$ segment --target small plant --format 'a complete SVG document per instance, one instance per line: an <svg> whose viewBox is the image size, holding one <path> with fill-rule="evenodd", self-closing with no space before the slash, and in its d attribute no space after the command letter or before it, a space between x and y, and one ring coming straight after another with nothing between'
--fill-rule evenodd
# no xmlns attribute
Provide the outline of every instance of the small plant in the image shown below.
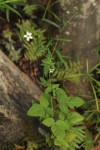
<svg viewBox="0 0 100 150"><path fill-rule="evenodd" d="M19 34L20 41L23 43L23 47L25 48L25 52L24 55L26 59L32 62L36 60L40 57L43 56L46 51L46 47L45 46L46 40L44 36L44 32L45 32L44 30L40 29L37 28L36 24L33 23L27 20L25 22L23 19L22 23L17 23L17 27L18 27L20 31Z"/></svg>
<svg viewBox="0 0 100 150"><path fill-rule="evenodd" d="M86 60L86 73L84 75L84 80L87 80L89 82L92 89L95 100L96 105L95 103L96 107L96 111L99 112L100 112L99 103L99 102L96 91L95 85L97 85L99 87L100 86L100 82L94 78L94 76L93 72L96 68L97 72L98 73L99 73L97 69L98 66L100 66L100 63L96 65L91 69L89 69L88 60ZM97 92L99 89L98 87L98 89Z"/></svg>
<svg viewBox="0 0 100 150"><path fill-rule="evenodd" d="M48 43L47 53L46 51L45 57L42 59L42 63L44 75L45 77L48 81L49 82L55 83L56 82L61 82L70 81L78 84L79 82L80 84L80 78L82 75L80 69L81 71L81 66L79 61L75 62L76 61L73 61L62 54L60 50L58 48L54 49L53 48L53 44L50 45L50 47Z"/></svg>
<svg viewBox="0 0 100 150"><path fill-rule="evenodd" d="M85 134L83 124L84 117L74 110L77 108L81 106L85 103L81 98L77 97L68 97L64 91L63 89L59 88L59 85L57 84L52 84L48 86L45 91L40 97L38 102L33 101L32 105L27 114L30 116L34 117L38 117L42 126L46 128L46 141L50 148L51 147L56 147L54 146L60 147L61 150L74 150L77 148L79 148L84 140Z"/></svg>
<svg viewBox="0 0 100 150"><path fill-rule="evenodd" d="M16 62L20 59L21 55L21 49L19 48L18 50L18 47L16 51L15 45L16 45L14 40L13 39L13 33L10 29L6 29L5 31L4 29L2 35L4 39L2 40L4 41L0 41L0 43L2 43L6 49L6 53L7 52L9 57L11 60Z"/></svg>
<svg viewBox="0 0 100 150"><path fill-rule="evenodd" d="M99 141L100 135L100 129L99 131L100 125L100 100L99 95L100 81L98 79L98 76L100 72L99 69L100 63L99 63L96 65L91 69L89 69L88 62L87 60L86 63L86 73L84 74L85 78L85 80L87 80L90 84L91 88L93 92L94 98L86 103L86 105L84 105L85 110L84 115L86 122L86 126L88 130L89 135L88 133L87 136L87 137L91 137L87 139L90 141L91 145L88 143L89 144L87 149L89 149L89 147L94 145L97 144L98 139ZM91 133L91 130L89 129L92 129L92 133ZM93 134L94 135L90 135L92 134ZM97 78L95 78L96 76Z"/></svg>
<svg viewBox="0 0 100 150"><path fill-rule="evenodd" d="M8 28L7 26L2 27L3 33L2 31L0 45L4 48L9 56L9 58L15 62L17 62L23 66L23 70L29 64L30 67L33 72L29 73L36 77L38 73L35 73L35 69L39 66L38 72L44 76L40 78L40 84L45 88L44 91L36 103L34 99L32 105L26 114L29 116L38 118L39 122L39 127L35 128L36 133L34 133L33 125L31 130L34 135L27 137L24 142L27 143L27 147L24 147L28 150L45 149L56 150L54 149L63 150L70 150L83 149L88 150L92 149L94 145L98 143L100 136L100 80L94 77L94 70L97 77L100 76L100 64L98 64L90 70L88 65L88 61L86 61L86 73L81 73L81 65L79 61L74 61L70 58L67 57L62 54L62 50L59 46L59 42L69 42L72 40L65 38L60 38L65 28L72 19L78 14L78 10L74 10L72 15L68 21L60 19L57 15L55 9L55 4L59 4L59 0L48 1L47 5L40 5L39 3L35 3L31 1L25 0L0 0L0 4L1 14L6 15L7 22L11 20L9 19L14 15L10 14L13 13L18 16L17 21L23 13L25 18L20 20L15 26L14 20L12 26L11 24L12 22L8 24ZM93 99L85 102L82 98L77 97L73 96L69 97L61 87L65 82L68 83L82 84L80 78L89 83L91 87L91 91L95 97ZM58 29L59 35L53 39L48 34L46 31L38 27L39 26L41 27L45 22L55 28L53 29ZM100 45L98 45L96 49L97 52L100 53ZM19 37L18 44L15 40ZM41 12L37 19L38 12ZM26 17L29 20L24 20ZM41 65L44 68L40 69ZM2 17L1 15L1 20L3 20ZM30 63L33 67L31 68ZM17 25L17 30L15 29ZM20 63L17 61L20 60ZM37 24L35 22L36 20Z"/></svg>

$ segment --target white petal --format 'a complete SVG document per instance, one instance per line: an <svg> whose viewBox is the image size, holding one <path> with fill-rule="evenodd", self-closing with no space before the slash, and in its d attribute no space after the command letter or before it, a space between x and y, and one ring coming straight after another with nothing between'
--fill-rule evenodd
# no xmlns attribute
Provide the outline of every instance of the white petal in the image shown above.
<svg viewBox="0 0 100 150"><path fill-rule="evenodd" d="M27 31L27 35L30 36L32 35L32 33Z"/></svg>
<svg viewBox="0 0 100 150"><path fill-rule="evenodd" d="M29 36L32 36L32 33L30 31Z"/></svg>
<svg viewBox="0 0 100 150"><path fill-rule="evenodd" d="M68 31L65 32L66 35L70 35L70 32Z"/></svg>
<svg viewBox="0 0 100 150"><path fill-rule="evenodd" d="M27 38L27 35L24 35L24 38Z"/></svg>
<svg viewBox="0 0 100 150"><path fill-rule="evenodd" d="M27 35L30 33L27 31L26 34Z"/></svg>
<svg viewBox="0 0 100 150"><path fill-rule="evenodd" d="M27 41L31 40L29 39L31 38L27 37Z"/></svg>
<svg viewBox="0 0 100 150"><path fill-rule="evenodd" d="M33 39L33 37L31 36L28 37L31 39Z"/></svg>
<svg viewBox="0 0 100 150"><path fill-rule="evenodd" d="M68 14L71 12L67 11L65 12Z"/></svg>

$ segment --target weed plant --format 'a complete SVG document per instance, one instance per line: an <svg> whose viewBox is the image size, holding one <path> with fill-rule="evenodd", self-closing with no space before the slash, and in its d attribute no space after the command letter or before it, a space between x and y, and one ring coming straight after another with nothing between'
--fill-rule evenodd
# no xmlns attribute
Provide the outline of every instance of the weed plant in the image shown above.
<svg viewBox="0 0 100 150"><path fill-rule="evenodd" d="M88 60L86 60L86 73L81 73L81 67L80 62L76 62L63 55L60 48L58 45L59 42L70 42L70 39L62 39L61 35L66 25L76 16L78 12L74 11L73 15L69 19L68 21L63 21L63 28L60 27L61 19L52 11L52 7L60 1L57 0L53 2L49 1L46 8L37 4L30 3L26 0L25 2L21 2L17 0L8 1L0 0L0 4L1 12L6 12L6 17L7 21L10 21L10 13L14 13L21 17L21 13L16 9L15 10L14 5L19 6L23 6L23 12L27 19L20 19L16 24L16 28L13 32L9 29L3 31L3 35L5 47L9 52L9 57L14 61L18 62L21 57L22 53L25 60L31 62L29 63L34 63L39 61L41 62L40 66L42 69L42 75L40 78L40 85L43 85L44 90L37 103L34 99L32 102L32 106L28 109L27 115L33 117L38 118L40 125L39 129L38 129L42 136L36 134L38 141L35 136L33 138L36 143L32 141L27 140L27 150L34 149L39 149L40 145L47 145L48 149L53 150L57 148L59 150L73 150L80 149L89 150L96 144L100 137L100 99L97 95L100 91L100 82L94 78L93 72L95 69L99 75L100 73L98 67L100 64L98 64L90 70L88 64ZM76 83L81 82L81 77L88 81L92 89L94 97L93 99L87 102L81 98L76 96L68 96L65 91L61 87L60 82L70 81ZM40 20L51 25L59 30L59 35L56 39L46 36L47 31L41 28L34 22L34 18L37 18L34 14L35 11L40 8L44 11L43 16ZM15 46L15 42L12 35L15 35L21 44L20 48L16 50ZM59 23L59 24L51 20L47 18L49 12ZM78 110L82 110L81 114ZM43 137L43 141L39 140Z"/></svg>

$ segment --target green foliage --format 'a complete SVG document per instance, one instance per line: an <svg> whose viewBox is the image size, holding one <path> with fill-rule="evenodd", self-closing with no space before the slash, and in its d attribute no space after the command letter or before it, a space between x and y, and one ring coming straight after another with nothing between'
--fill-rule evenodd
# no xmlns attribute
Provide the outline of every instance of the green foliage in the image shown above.
<svg viewBox="0 0 100 150"><path fill-rule="evenodd" d="M100 127L100 104L99 93L98 93L100 85L100 81L98 79L99 71L100 63L96 65L91 69L89 69L88 60L86 60L86 73L84 75L84 80L87 80L90 84L92 91L93 91L94 99L93 99L86 103L86 105L84 105L84 109L86 110L84 113L84 115L86 119L86 127L87 127L89 131L88 131L90 134L88 135L87 133L87 137L89 137L87 142L85 141L86 150L87 150L95 144L100 137L100 131L98 130ZM91 129L92 127L92 133L96 135L92 137L93 136L90 136L91 132L90 128Z"/></svg>
<svg viewBox="0 0 100 150"><path fill-rule="evenodd" d="M35 124L31 126L30 124L30 129L28 129L27 134L27 136L23 139L22 143L23 147L25 143L25 149L28 150L36 150L41 149L42 150L42 148L46 145L45 142L45 138L40 134L38 130L36 130L35 125Z"/></svg>
<svg viewBox="0 0 100 150"><path fill-rule="evenodd" d="M38 145L32 141L27 141L27 149L25 150L34 150L38 149Z"/></svg>
<svg viewBox="0 0 100 150"><path fill-rule="evenodd" d="M94 72L94 77L92 82L96 82L92 85L94 85L95 90L98 97L100 97L100 83L99 79L100 73L100 64L98 64L97 67L93 67L95 68L91 71Z"/></svg>
<svg viewBox="0 0 100 150"><path fill-rule="evenodd" d="M100 66L100 63L97 64L97 65L95 65L92 69L89 69L88 60L86 60L86 73L84 74L85 79L84 80L87 80L90 83L90 86L91 86L94 95L94 98L95 98L95 103L96 103L96 110L98 112L100 111L100 105L99 105L99 101L97 96L96 90L98 91L97 89L99 89L99 86L100 86L100 81L97 80L97 79L95 79L94 75L93 75L93 72L94 72L99 69L98 67ZM97 71L97 73L100 73ZM98 88L96 89L96 88Z"/></svg>
<svg viewBox="0 0 100 150"><path fill-rule="evenodd" d="M89 128L94 125L95 125L95 128L96 132L100 134L98 131L98 129L100 125L100 118L99 120L100 116L100 112L96 110L95 100L92 100L86 104L85 105L85 109L89 110L85 112L84 115L86 119L87 123L87 127Z"/></svg>
<svg viewBox="0 0 100 150"><path fill-rule="evenodd" d="M86 134L85 143L84 141L84 146L85 150L89 150L93 148L94 144L93 138L91 132L90 133L87 129L85 132Z"/></svg>
<svg viewBox="0 0 100 150"><path fill-rule="evenodd" d="M85 138L84 146L85 150L89 150L93 148L94 144L97 144L98 139L99 141L100 135L100 112L96 111L96 108L95 101L94 99L92 104L90 100L90 102L87 103L89 103L87 107L85 106L86 111L85 111L84 115L86 122L85 126L87 127L87 130L85 131L86 135L86 140ZM92 128L92 133L91 131Z"/></svg>
<svg viewBox="0 0 100 150"><path fill-rule="evenodd" d="M100 44L98 44L96 48L96 52L100 53Z"/></svg>
<svg viewBox="0 0 100 150"><path fill-rule="evenodd" d="M73 97L69 97L68 102L67 101L69 108L72 108L77 107L75 108L79 107L84 104L84 102L81 98L77 97L76 98L75 96L73 101Z"/></svg>
<svg viewBox="0 0 100 150"><path fill-rule="evenodd" d="M34 4L28 5L28 4L24 7L23 11L24 9L25 14L26 14L32 18L32 19L35 18L37 17L34 15L34 11L38 9L39 7L40 9L40 5L36 4Z"/></svg>
<svg viewBox="0 0 100 150"><path fill-rule="evenodd" d="M22 23L17 23L17 27L20 29L19 36L20 39L22 43L23 41L23 47L25 48L25 52L24 55L27 60L31 61L31 62L36 60L40 57L43 56L46 51L46 47L45 45L46 41L44 35L43 35L45 31L37 28L36 24L33 23L28 20L24 21L23 19ZM24 37L24 35L25 35L27 31L31 33L33 38L31 41L27 41Z"/></svg>
<svg viewBox="0 0 100 150"><path fill-rule="evenodd" d="M8 3L14 3L20 1L18 0L0 0L0 5Z"/></svg>
<svg viewBox="0 0 100 150"><path fill-rule="evenodd" d="M13 4L18 4L15 2L17 2L21 3L20 2L19 0L0 0L0 7L1 11L6 12L6 16L8 23L10 20L10 11L16 14L21 17L21 15L14 7L13 9Z"/></svg>
<svg viewBox="0 0 100 150"><path fill-rule="evenodd" d="M59 29L60 29L60 26L56 23L56 19L57 21L61 21L59 17L57 15L53 10L55 5L60 2L57 0L53 1L55 2L49 1L48 2L48 3L46 7L45 9L44 7L44 12L43 16L42 21L51 25ZM48 14L51 15L51 18L54 18L55 22L54 21L47 18Z"/></svg>
<svg viewBox="0 0 100 150"><path fill-rule="evenodd" d="M67 80L69 80L70 81L78 84L80 81L80 76L82 76L81 72L80 74L81 66L81 65L79 61L75 62L76 61L72 61L64 56L65 55L62 55L60 50L58 49L54 49L54 50L52 53L50 50L51 47L48 46L48 50L46 54L44 59L42 59L42 64L45 77L49 77L48 81L51 82L55 83L53 82L63 81L63 82ZM52 73L51 71L50 73L50 69L53 69Z"/></svg>
<svg viewBox="0 0 100 150"><path fill-rule="evenodd" d="M45 57L42 61L42 64L41 64L43 67L44 75L47 77L49 73L50 69L51 69L53 68L53 70L55 66L54 57L50 51L49 50Z"/></svg>
<svg viewBox="0 0 100 150"><path fill-rule="evenodd" d="M54 22L48 19L43 19L43 21L59 29L60 29L60 26L58 25Z"/></svg>
<svg viewBox="0 0 100 150"><path fill-rule="evenodd" d="M0 0L0 11L6 14L7 21L10 21L11 12L21 17L18 6L21 6L23 12L25 16L29 20L22 20L16 24L19 30L20 31L16 30L17 35L19 36L21 47L16 50L16 43L13 37L15 36L13 32L15 32L15 26L12 27L12 32L8 29L3 31L3 41L1 38L0 44L5 45L4 49L5 48L9 54L10 59L17 62L21 57L21 52L23 49L24 58L32 63L39 60L39 58L43 58L40 65L43 67L43 77L40 78L41 84L43 86L46 88L44 93L40 97L38 102L34 101L32 105L27 114L32 117L38 118L40 122L40 129L37 129L41 132L41 137L39 133L35 133L35 137L27 140L27 150L33 150L45 148L46 142L50 148L53 149L56 147L60 148L60 150L71 150L80 149L84 146L85 150L90 150L100 137L100 99L98 99L98 95L100 98L100 82L95 78L93 74L95 70L97 76L100 76L100 64L89 70L88 61L86 61L86 73L80 73L81 65L79 61L74 61L70 58L66 57L62 54L61 50L58 45L59 42L70 42L70 39L62 38L60 37L66 25L76 16L78 12L74 11L72 16L70 17L68 21L60 19L56 14L54 10L53 6L59 2L58 0L53 1L49 1L46 7L45 6L41 6L30 1L26 0L21 1L17 0ZM64 90L60 88L59 84L55 83L61 83L67 81L78 83L80 82L80 77L83 76L85 81L86 80L89 82L92 88L95 100L85 103L82 98L76 97L68 97ZM45 12L44 13L42 19L43 23L46 23L54 27L59 30L59 35L55 40L48 39L44 36L45 30L39 28L34 22L34 17L36 20L36 16L34 15L38 8ZM85 109L84 114L84 118L82 114L79 114L77 110L81 105ZM28 40L25 36L27 32L31 33L32 37ZM100 45L99 44L95 50L99 53L100 51ZM83 122L85 116L85 125L88 129L84 128ZM38 22L40 26L41 20L41 16ZM90 103L89 106L83 105L84 104ZM63 27L61 28L60 26L63 22ZM93 131L90 129L94 127ZM94 134L92 137L92 133Z"/></svg>
<svg viewBox="0 0 100 150"><path fill-rule="evenodd" d="M3 38L2 45L3 43L5 47L9 53L9 57L12 61L16 61L16 62L20 59L21 55L21 49L17 49L16 51L15 46L15 41L13 39L13 33L8 29L4 30L3 31L3 35L2 33L4 40Z"/></svg>
<svg viewBox="0 0 100 150"><path fill-rule="evenodd" d="M49 142L47 142L50 147L52 146L52 143L56 146L60 147L63 150L75 150L75 148L79 148L79 144L81 144L84 140L85 134L84 129L82 123L84 119L84 117L77 112L71 112L70 109L82 106L85 102L80 98L76 97L68 97L61 87L60 89L58 84L53 84L55 85L50 85L50 87L48 86L45 91L40 97L38 102L34 102L29 110L27 114L30 116L36 117L40 118L40 122L47 128L49 128L49 132L48 130L47 135L49 134L50 136L48 140L47 141ZM50 146L50 141L52 141L51 144Z"/></svg>
<svg viewBox="0 0 100 150"><path fill-rule="evenodd" d="M61 150L71 150L80 149L81 148L81 144L83 141L83 140L85 137L84 127L79 127L77 128L72 128L72 130L66 134L65 139L63 140L66 140L62 142L64 142L64 148L63 146ZM69 145L66 144L67 142L68 144Z"/></svg>
<svg viewBox="0 0 100 150"><path fill-rule="evenodd" d="M47 118L45 119L44 119L42 123L48 127L52 127L50 126L54 125L54 119L52 118Z"/></svg>
<svg viewBox="0 0 100 150"><path fill-rule="evenodd" d="M80 70L80 66L79 62L77 63L78 62L69 61L69 64L66 63L66 67L65 68L61 67L63 68L59 67L57 69L57 66L54 72L51 76L49 80L52 82L63 81L69 80L70 81L75 83L79 83L80 81L80 75L81 77Z"/></svg>

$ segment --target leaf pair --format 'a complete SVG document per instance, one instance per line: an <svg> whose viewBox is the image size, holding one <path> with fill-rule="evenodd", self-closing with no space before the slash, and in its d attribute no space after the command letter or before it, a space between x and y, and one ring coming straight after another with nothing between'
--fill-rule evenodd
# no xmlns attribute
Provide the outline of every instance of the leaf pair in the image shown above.
<svg viewBox="0 0 100 150"><path fill-rule="evenodd" d="M53 115L53 110L49 107L48 107L50 104L51 99L49 94L45 93L44 93L40 96L39 101L41 103L33 103L29 110L28 109L27 115L35 117L46 118L44 117L49 116Z"/></svg>

